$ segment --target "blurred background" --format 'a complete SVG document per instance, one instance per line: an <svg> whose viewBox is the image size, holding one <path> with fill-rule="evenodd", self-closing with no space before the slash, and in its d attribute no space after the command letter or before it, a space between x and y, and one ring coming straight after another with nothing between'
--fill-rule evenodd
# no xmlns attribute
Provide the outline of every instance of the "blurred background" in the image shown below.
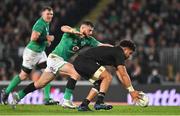
<svg viewBox="0 0 180 116"><path fill-rule="evenodd" d="M60 27L65 24L74 27L78 26L82 20L91 20L95 25L94 37L98 40L104 43L108 43L114 45L118 44L121 39L131 39L137 44L137 50L132 59L126 62L126 67L134 85L141 90L143 90L151 95L157 95L162 96L169 95L168 98L157 98L159 101L159 105L180 105L180 0L67 0L28 0L28 2L25 0L0 0L0 89L7 85L15 74L19 73L21 66L23 50L30 39L31 30L33 25L40 15L41 8L48 5L52 7L54 11L54 17L52 22L50 32L55 36L55 40L50 47L46 49L47 55L53 50L60 40L63 33L60 31ZM122 102L128 103L128 96L126 91L121 87L119 87L119 83L112 67L107 67L109 71L113 74L114 79L110 89L116 89L120 94L116 95L117 91L111 96L107 96L107 101ZM75 95L73 100L78 101L85 96L89 90L88 87L92 84L82 79L78 85L84 85L77 88L85 88L74 93L82 93L82 96ZM54 89L64 87L67 80L58 76L52 84L56 87L51 91L54 92ZM36 80L39 76L39 72L35 70L32 75L32 80ZM151 105L158 105L153 100ZM162 103L163 99L169 104ZM127 94L123 95L121 91L123 91ZM26 85L28 83L25 83L20 86ZM172 98L170 96L177 96Z"/></svg>

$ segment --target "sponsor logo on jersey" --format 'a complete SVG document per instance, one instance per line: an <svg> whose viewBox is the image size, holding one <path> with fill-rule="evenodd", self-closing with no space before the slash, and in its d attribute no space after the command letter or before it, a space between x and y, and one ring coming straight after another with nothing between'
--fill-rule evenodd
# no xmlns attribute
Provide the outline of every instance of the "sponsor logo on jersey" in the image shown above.
<svg viewBox="0 0 180 116"><path fill-rule="evenodd" d="M78 52L79 48L78 46L74 46L72 49L72 51L76 52L77 50Z"/></svg>

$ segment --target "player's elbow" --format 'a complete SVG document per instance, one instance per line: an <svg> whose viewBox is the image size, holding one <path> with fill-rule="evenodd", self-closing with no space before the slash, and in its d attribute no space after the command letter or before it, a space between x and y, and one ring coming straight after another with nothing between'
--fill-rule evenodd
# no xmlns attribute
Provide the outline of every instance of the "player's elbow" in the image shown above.
<svg viewBox="0 0 180 116"><path fill-rule="evenodd" d="M31 40L34 40L35 41L39 38L40 34L39 32L33 31L31 35Z"/></svg>

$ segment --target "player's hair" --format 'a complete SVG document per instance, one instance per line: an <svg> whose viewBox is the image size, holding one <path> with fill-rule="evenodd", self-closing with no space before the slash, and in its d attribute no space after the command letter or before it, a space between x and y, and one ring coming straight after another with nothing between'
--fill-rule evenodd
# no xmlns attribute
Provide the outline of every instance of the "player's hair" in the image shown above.
<svg viewBox="0 0 180 116"><path fill-rule="evenodd" d="M94 24L90 21L88 20L86 20L82 22L81 25L84 25L82 24L87 25L91 27L94 28Z"/></svg>
<svg viewBox="0 0 180 116"><path fill-rule="evenodd" d="M130 40L124 39L126 40L121 40L120 42L120 46L123 47L127 47L134 51L136 50L136 46L134 42Z"/></svg>
<svg viewBox="0 0 180 116"><path fill-rule="evenodd" d="M48 6L44 6L41 11L42 12L46 10L51 11L53 10L52 7Z"/></svg>

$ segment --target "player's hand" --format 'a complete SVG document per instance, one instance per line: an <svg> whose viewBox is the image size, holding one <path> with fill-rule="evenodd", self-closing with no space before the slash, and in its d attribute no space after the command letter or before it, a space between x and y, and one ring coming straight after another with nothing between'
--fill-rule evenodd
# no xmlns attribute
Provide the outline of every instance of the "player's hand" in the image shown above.
<svg viewBox="0 0 180 116"><path fill-rule="evenodd" d="M138 91L134 90L136 91L130 92L131 98L132 96L132 100L135 104L141 97L141 94L140 96L139 91Z"/></svg>
<svg viewBox="0 0 180 116"><path fill-rule="evenodd" d="M46 37L48 44L48 46L50 46L52 41L54 40L54 36L52 35L47 35Z"/></svg>
<svg viewBox="0 0 180 116"><path fill-rule="evenodd" d="M48 42L52 42L54 40L54 36L52 35L47 35L46 38Z"/></svg>

